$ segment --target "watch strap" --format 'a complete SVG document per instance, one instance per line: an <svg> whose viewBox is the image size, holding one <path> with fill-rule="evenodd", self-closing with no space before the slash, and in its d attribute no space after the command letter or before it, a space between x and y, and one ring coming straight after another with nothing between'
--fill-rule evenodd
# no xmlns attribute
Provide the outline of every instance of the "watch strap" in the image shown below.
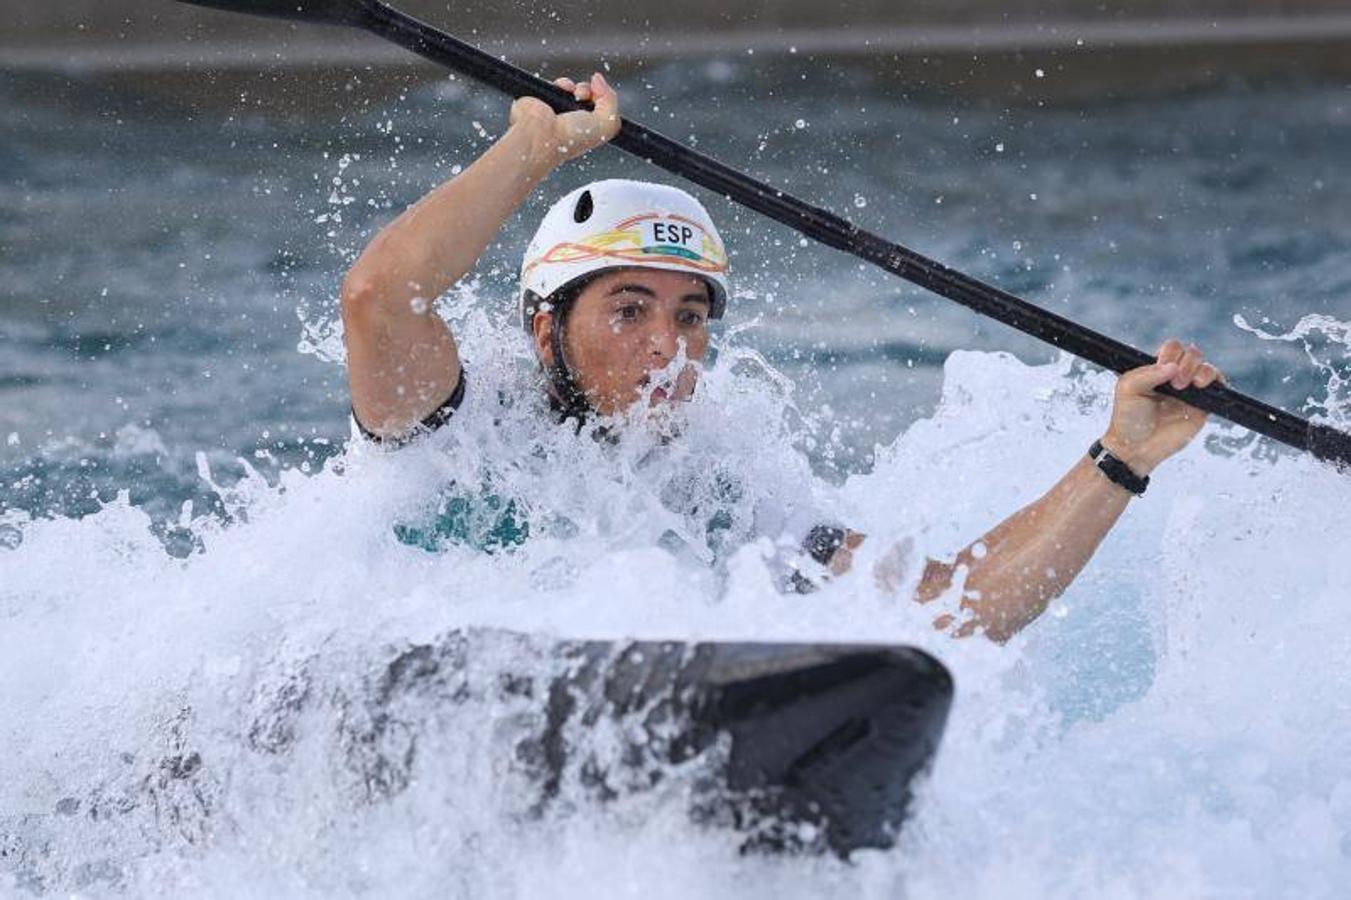
<svg viewBox="0 0 1351 900"><path fill-rule="evenodd" d="M1124 462L1113 455L1104 448L1099 439L1091 445L1088 455L1109 480L1136 495L1142 495L1148 486L1150 480L1148 476L1139 476Z"/></svg>

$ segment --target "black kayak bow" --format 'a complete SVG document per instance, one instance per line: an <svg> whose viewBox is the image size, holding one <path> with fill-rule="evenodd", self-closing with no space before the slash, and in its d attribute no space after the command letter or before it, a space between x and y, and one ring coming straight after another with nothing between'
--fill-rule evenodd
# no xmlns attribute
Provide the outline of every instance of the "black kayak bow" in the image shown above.
<svg viewBox="0 0 1351 900"><path fill-rule="evenodd" d="M789 195L627 118L611 144L767 216L819 242L851 254L926 289L1098 365L1119 373L1154 362L1154 357L858 227L839 216ZM401 46L433 62L495 87L511 97L535 96L559 112L590 108L562 89L376 0L179 0L201 6L307 22L344 25L365 30ZM1165 384L1156 390L1344 469L1351 468L1351 434L1308 420L1222 385L1176 390Z"/></svg>

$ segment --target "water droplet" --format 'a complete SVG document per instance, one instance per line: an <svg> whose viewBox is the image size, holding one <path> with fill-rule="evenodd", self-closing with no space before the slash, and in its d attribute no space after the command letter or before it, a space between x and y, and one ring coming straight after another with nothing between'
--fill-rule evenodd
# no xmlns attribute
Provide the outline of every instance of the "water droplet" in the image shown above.
<svg viewBox="0 0 1351 900"><path fill-rule="evenodd" d="M415 315L424 315L428 310L429 306L428 302L424 297L416 296L410 300L410 308Z"/></svg>
<svg viewBox="0 0 1351 900"><path fill-rule="evenodd" d="M800 118L795 121L794 126L795 128L800 130L805 128L807 126L807 122L804 119Z"/></svg>
<svg viewBox="0 0 1351 900"><path fill-rule="evenodd" d="M998 153L1003 153L1005 149L1005 146L1003 142L1000 142L995 145L995 151Z"/></svg>
<svg viewBox="0 0 1351 900"><path fill-rule="evenodd" d="M864 208L867 204L867 198L860 194L856 194L854 198L854 206L857 208Z"/></svg>
<svg viewBox="0 0 1351 900"><path fill-rule="evenodd" d="M1043 69L1039 68L1035 70L1035 77L1040 78L1045 78L1045 73Z"/></svg>

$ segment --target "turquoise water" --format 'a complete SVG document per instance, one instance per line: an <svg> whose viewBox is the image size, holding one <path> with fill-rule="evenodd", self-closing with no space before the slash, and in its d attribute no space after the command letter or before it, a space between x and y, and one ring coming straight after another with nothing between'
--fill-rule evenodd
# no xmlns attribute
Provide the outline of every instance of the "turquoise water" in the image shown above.
<svg viewBox="0 0 1351 900"><path fill-rule="evenodd" d="M528 360L510 323L516 255L551 197L589 178L655 174L609 150L558 174L508 227L470 284L442 301L483 390L445 434L394 454L351 443L334 294L343 270L374 227L482 150L505 118L500 100L449 81L340 117L290 118L258 106L189 108L135 88L0 74L0 702L0 890L171 895L742 896L1339 896L1351 875L1349 558L1351 478L1216 425L1157 476L1071 590L1009 647L947 639L905 595L922 554L945 556L1051 485L1103 428L1113 379L710 197L733 255L734 302L679 442L584 442L491 401L497 391L529 393ZM1245 86L1084 106L1006 109L919 95L842 65L709 60L614 75L635 116L863 225L1143 348L1175 334L1201 343L1240 388L1302 413L1347 423L1351 343L1351 90L1327 84ZM483 687L528 661L491 642L479 648L480 682L390 709L378 703L381 669L400 648L480 625L545 635L892 641L923 645L955 671L959 692L943 753L899 847L854 862L741 858L733 840L683 817L678 771L667 793L599 808L566 784L560 814L534 818L499 737L524 713ZM803 598L776 591L779 523L844 521L871 535L852 575ZM372 801L351 760L407 761L408 790ZM392 724L373 745L352 738L375 719ZM728 525L709 555L709 509Z"/></svg>

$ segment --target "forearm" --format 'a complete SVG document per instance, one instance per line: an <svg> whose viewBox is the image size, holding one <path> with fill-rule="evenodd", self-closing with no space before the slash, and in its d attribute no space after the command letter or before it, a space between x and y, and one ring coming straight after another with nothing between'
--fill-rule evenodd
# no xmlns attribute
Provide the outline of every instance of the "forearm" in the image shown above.
<svg viewBox="0 0 1351 900"><path fill-rule="evenodd" d="M1107 479L1086 456L1082 459L1044 496L1020 510L960 553L954 566L931 563L915 597L923 603L934 599L950 588L957 566L968 569L960 604L972 617L958 628L961 635L980 629L993 640L1003 642L1040 615L1052 599L1060 595L1084 567L1126 507L1131 494ZM952 623L952 617L942 617L936 624L943 628Z"/></svg>
<svg viewBox="0 0 1351 900"><path fill-rule="evenodd" d="M1043 497L1024 508L960 554L952 565L929 560L915 595L919 602L933 601L950 589L959 568L967 569L960 606L971 616L955 630L959 637L980 629L993 640L1003 642L1036 618L1074 580L1124 510L1132 494L1109 479L1085 456ZM1156 388L1168 381L1176 390L1189 386L1203 390L1222 377L1195 346L1186 347L1172 338L1161 345L1156 362L1124 372L1116 384L1111 422L1101 441L1105 449L1138 477L1144 477L1196 437L1206 421L1205 414L1174 398L1159 394ZM956 617L945 613L934 624L947 629Z"/></svg>
<svg viewBox="0 0 1351 900"><path fill-rule="evenodd" d="M461 373L458 348L447 324L437 315L431 302L470 270L505 221L548 171L539 126L526 123L514 126L464 172L434 190L379 232L346 276L342 289L342 309L354 411L365 426L383 436L403 434L449 396Z"/></svg>
<svg viewBox="0 0 1351 900"><path fill-rule="evenodd" d="M348 286L354 283L379 289L359 291L402 313L413 296L433 300L471 270L506 221L553 168L557 152L536 122L528 120L513 125L494 145L459 175L439 186L387 225L373 238L347 275Z"/></svg>

